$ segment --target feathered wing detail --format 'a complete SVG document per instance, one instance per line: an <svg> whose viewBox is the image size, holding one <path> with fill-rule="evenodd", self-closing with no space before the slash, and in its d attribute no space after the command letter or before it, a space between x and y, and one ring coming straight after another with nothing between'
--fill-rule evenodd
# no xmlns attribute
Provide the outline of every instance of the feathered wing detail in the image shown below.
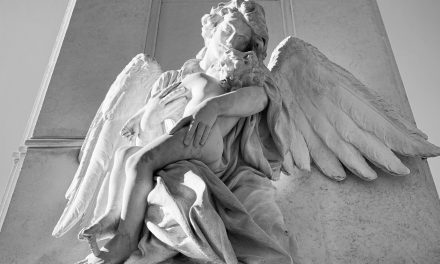
<svg viewBox="0 0 440 264"><path fill-rule="evenodd" d="M99 191L106 175L111 167L111 161L116 149L124 145L131 144L119 135L120 131L125 122L137 111L145 104L145 100L151 88L162 72L160 67L154 59L142 54L137 54L117 77L111 86L94 119L90 127L80 152L80 163L73 180L65 196L69 200L63 213L53 231L54 237L59 237L63 235L81 219L87 211L93 212L93 205L97 200Z"/></svg>
<svg viewBox="0 0 440 264"><path fill-rule="evenodd" d="M292 122L292 129L291 138L286 142L291 142L290 150L283 165L284 169L290 172L293 164L302 169L309 169L311 159L323 173L332 179L339 180L345 179L346 175L342 165L360 177L366 180L374 180L377 176L366 160L382 169L397 175L404 175L409 173L409 169L398 159L394 153L409 156L429 157L440 155L440 148L427 141L427 136L399 114L399 112L373 91L365 86L349 72L332 62L315 47L295 37L288 37L280 43L273 53L268 67L271 71L280 89Z"/></svg>

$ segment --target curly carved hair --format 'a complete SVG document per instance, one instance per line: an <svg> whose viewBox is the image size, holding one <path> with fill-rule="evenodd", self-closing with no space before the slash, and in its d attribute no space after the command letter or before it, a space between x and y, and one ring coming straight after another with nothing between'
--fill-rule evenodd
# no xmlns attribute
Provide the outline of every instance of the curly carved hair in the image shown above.
<svg viewBox="0 0 440 264"><path fill-rule="evenodd" d="M252 86L263 86L267 76L266 68L261 66L262 62L256 55L254 51L241 52L241 51L230 49L224 55L217 63L211 67L220 73L220 85L224 88L226 92L243 87Z"/></svg>
<svg viewBox="0 0 440 264"><path fill-rule="evenodd" d="M266 57L267 44L269 39L265 18L264 10L260 4L250 0L245 1L241 0L233 0L226 3L220 3L216 8L212 8L210 13L203 16L201 20L202 24L202 36L206 45L212 37L216 29L217 25L223 21L226 14L235 12L240 14L245 22L249 25L252 30L251 42L248 50L253 50L261 61Z"/></svg>

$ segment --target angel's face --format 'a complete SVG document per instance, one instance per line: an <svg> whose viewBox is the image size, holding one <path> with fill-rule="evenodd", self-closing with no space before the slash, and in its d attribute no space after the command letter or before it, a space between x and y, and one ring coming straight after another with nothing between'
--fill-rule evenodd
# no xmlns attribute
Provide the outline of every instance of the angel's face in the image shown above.
<svg viewBox="0 0 440 264"><path fill-rule="evenodd" d="M231 49L235 49L243 52L248 50L252 35L252 30L248 24L244 20L244 19L238 11L229 13L224 16L224 20L218 24L212 37L209 42L208 48L215 53L217 58L221 58L226 50Z"/></svg>

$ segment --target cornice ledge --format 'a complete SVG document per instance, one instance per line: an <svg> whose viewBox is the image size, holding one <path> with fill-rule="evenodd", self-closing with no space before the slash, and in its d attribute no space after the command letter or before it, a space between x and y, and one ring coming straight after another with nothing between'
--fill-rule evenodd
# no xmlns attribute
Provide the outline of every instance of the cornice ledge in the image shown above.
<svg viewBox="0 0 440 264"><path fill-rule="evenodd" d="M25 146L28 148L64 148L77 147L81 147L83 143L84 139L85 138L40 138L36 139L32 138L25 141Z"/></svg>

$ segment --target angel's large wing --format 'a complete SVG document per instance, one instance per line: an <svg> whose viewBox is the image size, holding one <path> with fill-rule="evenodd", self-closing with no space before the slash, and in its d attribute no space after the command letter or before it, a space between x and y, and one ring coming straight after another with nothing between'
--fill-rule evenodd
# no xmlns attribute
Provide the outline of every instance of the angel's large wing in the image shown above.
<svg viewBox="0 0 440 264"><path fill-rule="evenodd" d="M362 83L346 70L327 59L320 51L311 45L297 38L289 37L280 43L273 53L269 64L269 68L281 90L292 121L290 152L283 165L286 171L291 173L293 164L302 169L310 169L310 159L314 162L324 174L336 180L343 180L346 176L343 166L367 181L377 178L377 174L369 165L367 160L378 167L393 174L404 175L411 171L396 157L395 153L408 156L430 157L440 155L440 148L427 141L427 136L399 114L399 112L380 97L372 90L365 87Z"/></svg>
<svg viewBox="0 0 440 264"><path fill-rule="evenodd" d="M74 178L66 194L68 202L64 211L53 231L54 237L60 237L78 222L83 216L87 210L93 211L90 205L96 200L101 185L111 165L111 161L115 151L119 147L130 143L127 140L122 138L119 133L124 123L138 110L142 107L149 92L153 84L162 72L157 62L153 59L143 54L137 54L132 60L123 70L118 76L110 88L95 117L90 127L80 152L80 163Z"/></svg>

